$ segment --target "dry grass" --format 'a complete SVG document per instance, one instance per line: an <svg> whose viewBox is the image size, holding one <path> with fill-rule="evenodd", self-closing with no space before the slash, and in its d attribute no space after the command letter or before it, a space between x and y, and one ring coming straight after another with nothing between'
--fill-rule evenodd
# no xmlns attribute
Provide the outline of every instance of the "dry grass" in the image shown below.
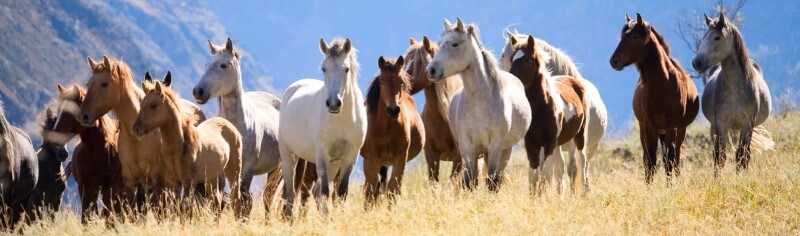
<svg viewBox="0 0 800 236"><path fill-rule="evenodd" d="M552 194L540 197L530 196L527 185L527 163L521 154L517 154L509 168L507 180L499 193L490 193L483 189L473 192L465 192L449 181L431 185L427 180L423 165L417 165L408 172L403 193L393 205L384 200L380 205L370 210L364 210L361 183L352 185L351 197L345 202L337 204L329 215L321 215L311 203L304 216L297 218L293 223L272 219L265 219L262 205L257 204L249 220L235 221L230 210L217 220L208 210L189 220L172 219L158 220L150 216L140 222L120 224L113 228L106 228L98 218L86 226L81 226L79 216L72 213L59 213L54 220L40 222L23 229L26 234L43 235L69 235L84 234L95 235L120 234L142 235L273 234L438 234L474 235L479 234L524 234L531 233L576 234L793 234L800 234L800 161L798 155L800 148L800 116L796 113L770 119L766 127L773 132L777 145L775 150L754 157L749 171L737 175L731 157L719 179L712 178L707 126L700 124L693 126L686 147L687 154L683 160L683 175L668 185L662 169L653 185L647 187L643 182L643 170L637 137L629 137L605 144L592 162L591 177L593 192L586 196L567 195L563 199Z"/></svg>

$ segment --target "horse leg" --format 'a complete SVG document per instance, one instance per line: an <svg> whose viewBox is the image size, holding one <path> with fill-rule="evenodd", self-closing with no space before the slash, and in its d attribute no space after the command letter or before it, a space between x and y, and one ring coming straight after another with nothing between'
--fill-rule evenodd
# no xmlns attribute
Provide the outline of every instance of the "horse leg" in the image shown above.
<svg viewBox="0 0 800 236"><path fill-rule="evenodd" d="M440 159L441 153L432 149L434 148L432 147L428 148L424 148L425 155L425 159L427 164L429 177L429 180L432 181L438 182L439 180Z"/></svg>
<svg viewBox="0 0 800 236"><path fill-rule="evenodd" d="M388 190L390 199L395 200L401 193L402 182L405 168L407 157L402 159L396 159L392 165L392 170L391 177L388 183Z"/></svg>
<svg viewBox="0 0 800 236"><path fill-rule="evenodd" d="M302 206L305 206L308 200L311 196L312 189L317 177L315 164L304 160L300 159L296 165L295 180L296 185L294 190L300 192L300 197Z"/></svg>
<svg viewBox="0 0 800 236"><path fill-rule="evenodd" d="M681 173L680 169L681 165L681 148L683 143L685 139L686 128L684 126L683 128L679 128L677 129L676 136L674 142L675 143L674 148L675 149L674 153L674 164L673 169L676 177L679 177Z"/></svg>
<svg viewBox="0 0 800 236"><path fill-rule="evenodd" d="M460 173L464 171L464 166L462 161L460 158L458 153L456 152L454 155L455 159L454 157L452 163L452 168L450 178L453 179L457 177L457 176L461 176Z"/></svg>
<svg viewBox="0 0 800 236"><path fill-rule="evenodd" d="M752 125L746 125L740 132L740 141L738 146L736 155L737 161L737 171L747 170L751 154L750 144L753 133L753 129Z"/></svg>
<svg viewBox="0 0 800 236"><path fill-rule="evenodd" d="M728 139L728 133L723 127L719 125L714 125L712 122L712 139L714 142L714 177L718 176L719 172L724 166L726 160L726 156L725 151Z"/></svg>
<svg viewBox="0 0 800 236"><path fill-rule="evenodd" d="M321 150L318 149L316 155L316 166L318 175L317 180L317 185L315 193L317 204L319 209L323 214L327 214L328 212L327 200L330 195L330 182L329 180L331 176L336 174L333 170L329 168L330 162L329 164L330 157Z"/></svg>
<svg viewBox="0 0 800 236"><path fill-rule="evenodd" d="M477 186L477 182L478 174L477 170L478 166L478 154L476 150L470 145L459 145L459 147L465 147L462 149L460 149L461 158L463 163L465 167L464 176L464 187L470 190L474 190Z"/></svg>
<svg viewBox="0 0 800 236"><path fill-rule="evenodd" d="M662 161L664 165L665 171L666 176L668 181L671 180L673 167L674 167L675 151L674 141L676 136L676 130L672 130L667 134L659 136L662 141L663 150L663 159Z"/></svg>
<svg viewBox="0 0 800 236"><path fill-rule="evenodd" d="M376 201L379 194L379 185L380 180L379 171L382 167L377 160L371 159L364 159L363 166L365 177L365 183L364 187L365 197L365 205L368 207L372 205Z"/></svg>
<svg viewBox="0 0 800 236"><path fill-rule="evenodd" d="M284 182L283 197L284 204L283 205L283 212L282 214L284 218L292 218L295 196L295 168L298 163L293 153L284 145L279 145L279 149L281 165L281 171Z"/></svg>
<svg viewBox="0 0 800 236"><path fill-rule="evenodd" d="M97 212L97 208L96 201L99 194L99 186L92 184L83 184L78 186L78 189L80 196L82 204L82 213L81 222L87 225L89 217L93 214Z"/></svg>
<svg viewBox="0 0 800 236"><path fill-rule="evenodd" d="M241 216L249 216L252 208L252 196L250 190L253 178L252 168L252 164L248 162L247 166L241 166L244 167L240 170L242 171L240 188L241 204Z"/></svg>
<svg viewBox="0 0 800 236"><path fill-rule="evenodd" d="M653 176L655 172L656 163L657 159L658 139L658 135L655 129L651 127L641 126L643 124L640 124L640 139L642 146L644 149L644 153L643 157L645 166L645 181L647 184L651 184L653 180Z"/></svg>

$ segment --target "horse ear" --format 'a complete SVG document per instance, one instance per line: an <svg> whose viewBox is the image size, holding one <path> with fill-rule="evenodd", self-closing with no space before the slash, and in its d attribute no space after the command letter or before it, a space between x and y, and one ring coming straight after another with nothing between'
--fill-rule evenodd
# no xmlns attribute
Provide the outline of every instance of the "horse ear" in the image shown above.
<svg viewBox="0 0 800 236"><path fill-rule="evenodd" d="M66 93L66 89L59 83L57 84L57 88L60 94L64 94Z"/></svg>
<svg viewBox="0 0 800 236"><path fill-rule="evenodd" d="M210 49L210 51L212 55L215 55L221 50L217 47L219 46L214 45L210 40L208 40L208 44Z"/></svg>
<svg viewBox="0 0 800 236"><path fill-rule="evenodd" d="M99 63L93 60L91 57L87 56L87 61L89 65L92 70L96 70L97 66L98 68Z"/></svg>
<svg viewBox="0 0 800 236"><path fill-rule="evenodd" d="M509 37L509 41L511 46L513 46L517 44L517 40L513 35Z"/></svg>
<svg viewBox="0 0 800 236"><path fill-rule="evenodd" d="M153 81L150 73L148 72L150 71L146 71L145 78L144 76L145 81L151 82Z"/></svg>
<svg viewBox="0 0 800 236"><path fill-rule="evenodd" d="M233 54L234 52L234 48L232 40L229 38L227 38L227 39L224 50L229 53Z"/></svg>
<svg viewBox="0 0 800 236"><path fill-rule="evenodd" d="M467 30L463 22L460 18L457 18L456 26L456 30L460 32L465 33L467 32Z"/></svg>
<svg viewBox="0 0 800 236"><path fill-rule="evenodd" d="M324 38L320 38L320 51L321 51L323 55L327 55L329 47L327 43L325 42Z"/></svg>
<svg viewBox="0 0 800 236"><path fill-rule="evenodd" d="M384 57L382 56L380 56L378 60L378 66L380 70L383 70L386 62L385 61Z"/></svg>
<svg viewBox="0 0 800 236"><path fill-rule="evenodd" d="M398 68L402 68L404 65L404 58L401 54L397 59L395 63L395 67Z"/></svg>
<svg viewBox="0 0 800 236"><path fill-rule="evenodd" d="M106 69L110 71L111 67L110 60L108 57L104 55L103 58L104 61L103 62Z"/></svg>
<svg viewBox="0 0 800 236"><path fill-rule="evenodd" d="M140 85L142 89L143 89L145 93L146 93L150 92L145 89L146 87L145 86L145 82L142 82Z"/></svg>
<svg viewBox="0 0 800 236"><path fill-rule="evenodd" d="M445 30L449 29L452 24L448 19L445 18L443 19L444 27Z"/></svg>
<svg viewBox="0 0 800 236"><path fill-rule="evenodd" d="M719 29L721 29L728 24L727 20L725 16L721 11L719 14L719 19L716 26Z"/></svg>
<svg viewBox="0 0 800 236"><path fill-rule="evenodd" d="M644 25L644 21L643 18L640 13L637 13L637 24L642 25Z"/></svg>
<svg viewBox="0 0 800 236"><path fill-rule="evenodd" d="M428 37L424 35L423 38L423 47L430 53L432 53L433 49L432 51L431 43Z"/></svg>
<svg viewBox="0 0 800 236"><path fill-rule="evenodd" d="M346 38L342 50L345 53L343 54L347 54L351 51L352 45L351 47L351 42L349 38Z"/></svg>
<svg viewBox="0 0 800 236"><path fill-rule="evenodd" d="M168 71L163 80L164 85L168 87L171 85L172 76L170 71Z"/></svg>
<svg viewBox="0 0 800 236"><path fill-rule="evenodd" d="M53 113L50 107L49 106L46 110L46 118L50 118L53 117Z"/></svg>
<svg viewBox="0 0 800 236"><path fill-rule="evenodd" d="M410 46L412 46L418 42L413 38L410 38L409 40Z"/></svg>
<svg viewBox="0 0 800 236"><path fill-rule="evenodd" d="M532 54L534 54L535 50L535 41L533 36L532 35L528 35L527 39L527 43L526 50Z"/></svg>
<svg viewBox="0 0 800 236"><path fill-rule="evenodd" d="M708 15L704 13L704 15L705 21L707 26L710 26L712 21L712 20Z"/></svg>
<svg viewBox="0 0 800 236"><path fill-rule="evenodd" d="M630 15L626 14L625 15L626 22L630 22L633 20L628 16Z"/></svg>

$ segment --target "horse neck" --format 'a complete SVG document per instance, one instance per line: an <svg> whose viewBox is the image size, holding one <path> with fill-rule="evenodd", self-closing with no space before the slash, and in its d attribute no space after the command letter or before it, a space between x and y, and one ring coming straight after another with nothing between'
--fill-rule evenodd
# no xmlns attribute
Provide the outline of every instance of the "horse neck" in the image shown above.
<svg viewBox="0 0 800 236"><path fill-rule="evenodd" d="M355 75L351 74L352 78L347 78L347 79L343 86L345 86L342 92L342 108L347 110L354 109L358 106L361 106L360 101L361 93L356 81Z"/></svg>
<svg viewBox="0 0 800 236"><path fill-rule="evenodd" d="M126 130L130 130L138 115L139 110L141 101L144 96L144 92L140 89L134 85L132 81L125 81L121 87L122 94L118 105L112 109L117 115L121 126Z"/></svg>
<svg viewBox="0 0 800 236"><path fill-rule="evenodd" d="M219 115L233 122L236 122L244 118L244 110L243 97L244 93L243 89L241 73L237 73L238 78L237 80L238 82L236 87L230 93L220 96L219 101Z"/></svg>
<svg viewBox="0 0 800 236"><path fill-rule="evenodd" d="M499 84L491 79L489 70L490 70L484 62L484 57L481 51L478 47L477 43L473 42L473 50L475 50L476 57L472 58L468 68L460 72L463 82L463 89L465 90L467 98L482 99L487 99L494 98L493 93L499 93Z"/></svg>
<svg viewBox="0 0 800 236"><path fill-rule="evenodd" d="M636 66L639 70L641 74L640 78L644 83L645 85L652 84L652 86L645 86L654 89L660 90L664 89L660 85L669 82L671 77L678 77L676 76L671 76L678 71L678 69L664 49L659 45L655 36L651 32L650 41L647 45L645 45L646 55L644 59L636 64Z"/></svg>
<svg viewBox="0 0 800 236"><path fill-rule="evenodd" d="M81 142L94 143L88 146L97 147L103 147L106 145L99 145L95 144L95 142L103 143L107 142L106 138L114 134L109 132L106 126L110 125L111 120L106 116L102 116L104 117L98 118L97 125L90 127L85 127L80 131L78 135L81 141ZM80 124L74 124L80 126Z"/></svg>
<svg viewBox="0 0 800 236"><path fill-rule="evenodd" d="M724 79L720 80L719 84L720 83L725 87L727 91L735 92L739 91L742 86L749 84L752 79L748 77L745 71L749 69L745 66L750 66L748 62L744 62L739 58L745 58L738 55L744 53L734 49L733 48L734 52L729 55L721 61L721 68L724 75Z"/></svg>
<svg viewBox="0 0 800 236"><path fill-rule="evenodd" d="M158 127L160 130L161 139L163 144L161 146L165 153L171 156L183 153L183 150L185 146L185 135L189 134L195 130L193 130L194 126L185 122L183 115L175 101L167 101L166 105L170 107L168 110L167 119L164 124Z"/></svg>

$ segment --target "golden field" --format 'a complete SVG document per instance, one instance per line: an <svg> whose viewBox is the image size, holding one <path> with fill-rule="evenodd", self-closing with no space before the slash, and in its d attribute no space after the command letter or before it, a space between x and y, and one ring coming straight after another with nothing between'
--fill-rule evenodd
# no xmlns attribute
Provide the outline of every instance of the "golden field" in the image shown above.
<svg viewBox="0 0 800 236"><path fill-rule="evenodd" d="M449 180L434 184L430 183L421 156L406 174L402 193L392 205L385 197L376 207L365 210L361 179L353 181L349 198L344 202L335 204L329 215L322 215L317 211L314 203L310 202L305 213L291 222L279 220L275 214L266 220L262 203L257 200L250 219L237 221L229 209L218 218L209 209L202 210L190 219L171 218L158 220L150 214L137 222L118 223L115 227L107 227L102 219L95 219L85 226L81 224L79 215L71 212L60 212L51 220L45 220L20 228L25 235L105 235L112 234L135 235L263 235L290 234L377 235L414 235L543 234L678 234L795 235L800 234L800 149L800 113L785 113L772 117L766 124L776 143L775 150L753 156L750 169L739 174L735 170L733 152L729 145L727 165L719 178L712 177L711 144L708 138L708 125L698 122L692 126L684 146L682 174L668 184L661 165L652 186L645 185L640 147L637 137L631 135L604 143L590 164L590 178L592 192L585 196L569 194L559 198L553 189L541 197L531 195L527 182L527 160L521 152L516 153L506 172L507 177L499 193L488 192L484 186L473 192L467 192Z"/></svg>

